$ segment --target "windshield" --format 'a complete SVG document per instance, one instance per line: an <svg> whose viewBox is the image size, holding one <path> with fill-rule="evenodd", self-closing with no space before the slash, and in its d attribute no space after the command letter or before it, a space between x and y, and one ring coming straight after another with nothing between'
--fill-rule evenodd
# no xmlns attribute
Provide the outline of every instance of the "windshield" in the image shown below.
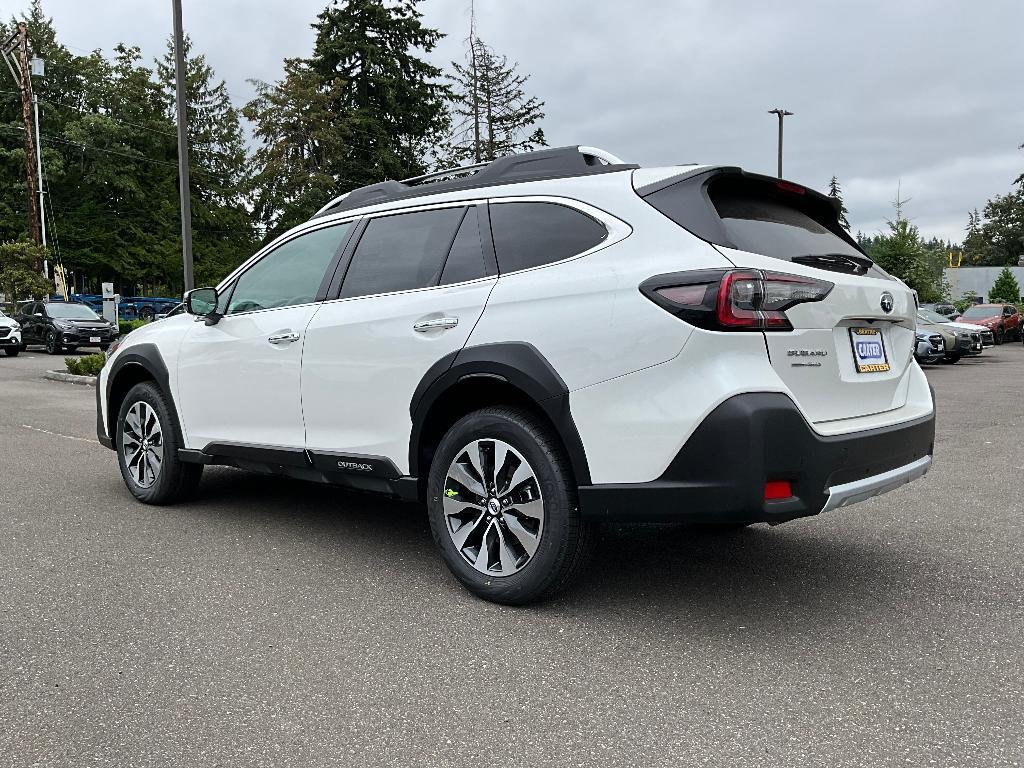
<svg viewBox="0 0 1024 768"><path fill-rule="evenodd" d="M86 305L73 303L61 303L56 302L47 304L47 312L51 318L82 320L96 320L100 319L98 315Z"/></svg>
<svg viewBox="0 0 1024 768"><path fill-rule="evenodd" d="M922 308L919 312L919 317L929 322L936 323L949 323L951 322L949 318L932 310Z"/></svg>
<svg viewBox="0 0 1024 768"><path fill-rule="evenodd" d="M969 308L963 315L963 318L970 319L983 319L999 315L1001 310L996 306L977 306Z"/></svg>

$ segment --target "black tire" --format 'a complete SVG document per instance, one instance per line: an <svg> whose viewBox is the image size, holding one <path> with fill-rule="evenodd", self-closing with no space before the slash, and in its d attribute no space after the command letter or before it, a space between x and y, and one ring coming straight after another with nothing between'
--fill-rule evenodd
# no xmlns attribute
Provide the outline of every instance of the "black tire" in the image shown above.
<svg viewBox="0 0 1024 768"><path fill-rule="evenodd" d="M101 352L106 353L109 349L110 345L108 344L103 344L105 345L100 345L99 349Z"/></svg>
<svg viewBox="0 0 1024 768"><path fill-rule="evenodd" d="M949 364L955 364L960 361L962 356L959 354L948 354L943 358L943 362Z"/></svg>
<svg viewBox="0 0 1024 768"><path fill-rule="evenodd" d="M428 475L427 502L431 531L446 564L458 580L474 594L488 601L509 605L522 605L547 598L566 586L581 568L591 544L593 527L581 518L577 499L576 486L566 454L558 438L546 423L528 411L510 407L491 407L474 412L462 418L447 431L435 454ZM500 440L519 452L532 469L543 500L543 524L536 550L521 569L506 576L492 575L476 570L456 546L450 533L442 499L445 492L449 468L462 451L475 440Z"/></svg>
<svg viewBox="0 0 1024 768"><path fill-rule="evenodd" d="M46 352L51 355L58 355L63 352L63 348L60 342L58 334L52 329L47 335L45 345Z"/></svg>
<svg viewBox="0 0 1024 768"><path fill-rule="evenodd" d="M152 321L155 315L155 311L152 307L144 306L139 311L139 319L148 321Z"/></svg>
<svg viewBox="0 0 1024 768"><path fill-rule="evenodd" d="M11 357L15 357L22 351L20 345L15 347L11 347L5 348L5 352L6 356Z"/></svg>
<svg viewBox="0 0 1024 768"><path fill-rule="evenodd" d="M1004 342L1005 334L1005 329L1001 325L996 331L994 335L995 345L1000 345Z"/></svg>
<svg viewBox="0 0 1024 768"><path fill-rule="evenodd" d="M184 463L178 459L177 451L180 447L175 428L177 421L166 398L157 385L151 382L144 382L133 387L127 394L118 413L114 436L120 470L126 486L136 499L146 504L163 505L170 504L187 499L195 492L202 475L203 465ZM161 436L162 460L155 481L147 487L141 484L128 465L125 454L125 422L129 413L137 403L144 403L152 410L158 420Z"/></svg>

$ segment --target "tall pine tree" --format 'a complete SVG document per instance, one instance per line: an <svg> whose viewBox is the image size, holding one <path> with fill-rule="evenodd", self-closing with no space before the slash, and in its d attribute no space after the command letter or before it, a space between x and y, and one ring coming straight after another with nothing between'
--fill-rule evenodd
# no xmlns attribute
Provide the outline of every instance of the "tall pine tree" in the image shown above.
<svg viewBox="0 0 1024 768"><path fill-rule="evenodd" d="M299 222L336 193L387 179L418 175L425 170L425 157L446 121L447 86L440 81L441 71L418 56L432 50L443 34L420 23L419 0L402 0L395 4L380 0L338 0L316 17L314 53L310 59L286 62L285 79L275 84L257 83L257 97L245 107L245 115L255 122L255 134L263 145L256 152L257 181L281 180L257 192L255 206L262 220L275 232ZM288 124L284 127L273 124L279 119Z"/></svg>
<svg viewBox="0 0 1024 768"><path fill-rule="evenodd" d="M542 129L536 125L544 116L544 102L526 94L525 86L530 76L518 73L518 64L509 62L506 56L500 55L471 33L466 63L452 62L453 75L449 75L453 91L450 109L455 125L443 151L451 165L465 161L482 162L547 145Z"/></svg>
<svg viewBox="0 0 1024 768"><path fill-rule="evenodd" d="M840 204L839 222L845 230L850 231L850 224L847 217L848 211L844 201L840 184L836 175L833 175L829 183L829 190L828 195L838 200Z"/></svg>

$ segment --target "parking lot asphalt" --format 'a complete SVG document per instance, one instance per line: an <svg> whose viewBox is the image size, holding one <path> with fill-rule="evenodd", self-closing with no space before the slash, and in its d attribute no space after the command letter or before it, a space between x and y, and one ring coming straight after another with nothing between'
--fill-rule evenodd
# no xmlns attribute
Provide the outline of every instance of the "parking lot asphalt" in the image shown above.
<svg viewBox="0 0 1024 768"><path fill-rule="evenodd" d="M720 537L681 527L625 526L604 528L592 564L575 587L548 604L515 610L480 602L459 588L436 556L422 509L323 487L218 468L205 474L198 501L165 509L138 505L123 487L113 454L94 441L94 389L41 380L41 373L61 360L32 352L0 363L0 766L470 765L535 766L1018 766L1024 761L1024 471L1023 346L1015 344L987 350L981 358L927 369L940 408L934 467L926 478L883 497L817 518Z"/></svg>

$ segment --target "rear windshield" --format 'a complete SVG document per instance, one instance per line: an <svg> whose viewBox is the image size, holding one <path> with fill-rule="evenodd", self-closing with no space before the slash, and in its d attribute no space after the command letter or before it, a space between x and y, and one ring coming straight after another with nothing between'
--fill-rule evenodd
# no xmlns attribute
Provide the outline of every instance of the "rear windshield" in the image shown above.
<svg viewBox="0 0 1024 768"><path fill-rule="evenodd" d="M885 277L885 273L874 265L839 226L837 214L830 200L800 186L761 177L726 173L709 178L694 177L645 195L644 199L675 222L702 238L716 244L775 258L793 261L826 270ZM706 195L697 190L706 183Z"/></svg>
<svg viewBox="0 0 1024 768"><path fill-rule="evenodd" d="M750 194L734 194L711 196L729 238L738 249L782 259L791 259L796 256L840 254L862 258L860 251L802 211L780 201L768 199Z"/></svg>

